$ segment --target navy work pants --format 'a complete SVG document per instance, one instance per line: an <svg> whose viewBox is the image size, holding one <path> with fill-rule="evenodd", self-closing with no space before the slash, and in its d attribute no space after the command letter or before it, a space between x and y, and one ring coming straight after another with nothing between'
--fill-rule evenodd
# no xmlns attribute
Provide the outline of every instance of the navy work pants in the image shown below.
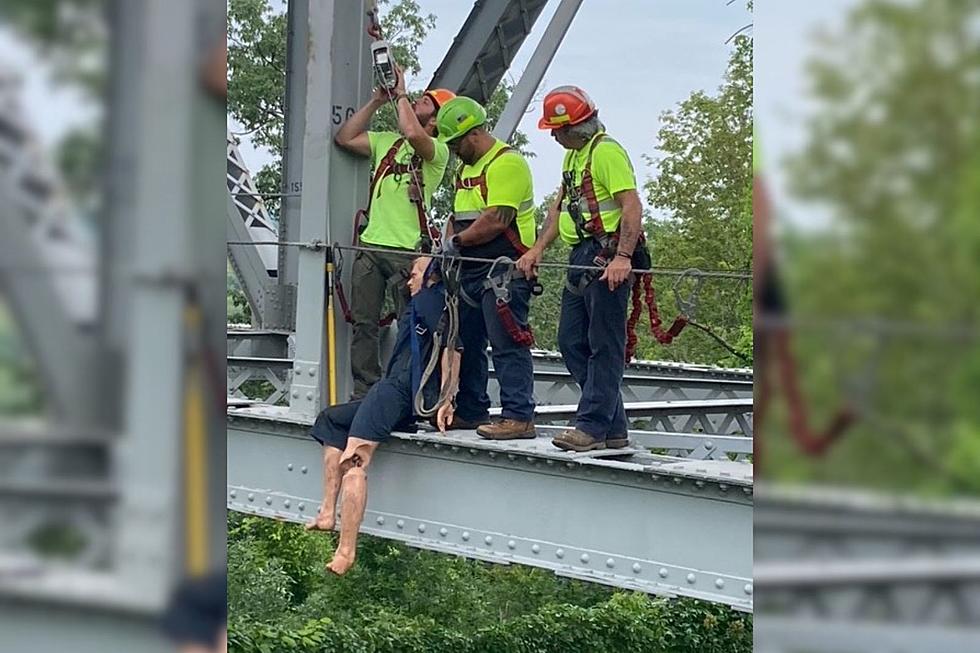
<svg viewBox="0 0 980 653"><path fill-rule="evenodd" d="M595 273L595 279L579 295L567 288L563 291L558 337L559 347L567 368L582 390L576 417L576 428L599 440L604 440L610 437L625 437L628 426L620 388L625 366L627 306L631 282L629 278L614 291L610 291L607 282L598 280L602 273ZM592 238L573 247L569 260L572 265L594 265L594 258L602 248ZM585 270L569 269L567 279L570 286L576 289Z"/></svg>
<svg viewBox="0 0 980 653"><path fill-rule="evenodd" d="M496 310L496 297L492 291L481 287L486 277L479 276L462 280L462 291L478 305L472 306L461 298L459 303L460 321L460 338L463 346L456 414L461 420L472 421L487 417L491 402L486 392L489 371L486 349L489 340L495 371L500 387L501 417L523 421L532 421L534 411L533 388L533 363L529 348L515 343L512 337L501 323ZM522 328L527 328L531 288L531 284L525 279L516 279L510 282L510 309L517 324Z"/></svg>

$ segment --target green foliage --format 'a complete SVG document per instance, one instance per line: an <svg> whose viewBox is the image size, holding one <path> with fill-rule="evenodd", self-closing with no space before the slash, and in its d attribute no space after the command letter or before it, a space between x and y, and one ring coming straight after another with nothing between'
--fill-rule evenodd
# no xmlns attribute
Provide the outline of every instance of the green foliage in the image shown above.
<svg viewBox="0 0 980 653"><path fill-rule="evenodd" d="M860 423L822 461L807 460L784 437L769 438L767 471L784 479L823 480L929 492L980 492L980 461L975 446L980 429L976 398L980 382L976 335L977 299L980 294L980 224L977 220L980 191L980 51L973 28L980 20L980 8L974 3L921 0L906 2L875 0L857 5L839 30L821 34L807 68L813 108L805 147L789 160L792 185L799 197L819 204L829 212L830 224L817 232L788 233L783 274L794 311L804 323L838 319L890 324L896 328L890 336L878 328L813 329L795 334L803 385L818 427L847 395L862 413Z"/></svg>
<svg viewBox="0 0 980 653"><path fill-rule="evenodd" d="M321 569L336 544L334 534L308 533L299 526L232 513L229 523L229 651L242 653L287 651L460 651L675 651L738 652L751 650L751 618L719 606L692 601L667 601L560 578L544 570L515 566L498 566L411 549L385 540L362 536L356 566L343 578L328 576Z"/></svg>
<svg viewBox="0 0 980 653"><path fill-rule="evenodd" d="M598 653L628 651L712 653L747 651L752 649L751 618L720 607L687 601L652 600L643 594L616 594L607 602L594 606L553 605L517 618L467 632L461 632L440 627L433 620L383 611L343 620L327 617L314 618L297 629L271 624L250 624L233 618L229 625L229 651L236 653L276 653L280 651L320 652L337 650L366 652L485 653L565 653L569 651L592 651Z"/></svg>
<svg viewBox="0 0 980 653"><path fill-rule="evenodd" d="M647 220L647 233L655 266L745 272L751 268L752 234L752 68L753 40L741 35L736 37L722 85L714 96L699 90L662 116L657 147L665 154L649 161L659 173L644 185L648 201L665 215L660 219ZM708 279L700 292L696 320L711 328L743 354L751 357L751 288L747 280ZM704 334L689 328L670 346L660 347L644 331L637 351L644 357L744 366L745 362L726 352ZM659 277L655 284L664 320L672 319L677 310L666 300L679 292L686 296L694 290L688 279L674 287L675 279Z"/></svg>
<svg viewBox="0 0 980 653"><path fill-rule="evenodd" d="M105 35L105 24L106 0L5 0L0 6L0 19L15 28L53 68L54 80L68 82L94 99L100 99L105 90L107 42Z"/></svg>

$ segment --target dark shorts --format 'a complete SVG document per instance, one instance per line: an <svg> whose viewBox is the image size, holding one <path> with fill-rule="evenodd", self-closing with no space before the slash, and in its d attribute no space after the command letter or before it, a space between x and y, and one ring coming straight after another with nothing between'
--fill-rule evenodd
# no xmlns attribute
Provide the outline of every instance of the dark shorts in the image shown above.
<svg viewBox="0 0 980 653"><path fill-rule="evenodd" d="M311 430L312 437L325 446L330 446L342 450L346 448L348 437L351 436L379 443L384 442L394 430L406 430L414 423L410 381L406 383L404 378L386 378L377 381L363 399L329 407L320 412Z"/></svg>

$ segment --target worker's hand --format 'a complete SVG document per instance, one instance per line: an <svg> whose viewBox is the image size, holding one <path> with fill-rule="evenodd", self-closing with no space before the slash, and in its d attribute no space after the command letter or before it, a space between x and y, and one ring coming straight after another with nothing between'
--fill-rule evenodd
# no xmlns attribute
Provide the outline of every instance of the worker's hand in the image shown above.
<svg viewBox="0 0 980 653"><path fill-rule="evenodd" d="M377 105L382 105L389 100L389 94L388 90L378 84L373 90L372 98L372 102ZM392 90L392 97L394 96L394 92Z"/></svg>
<svg viewBox="0 0 980 653"><path fill-rule="evenodd" d="M459 256L460 252L458 241L455 235L442 240L442 250L441 254L446 257L452 257Z"/></svg>
<svg viewBox="0 0 980 653"><path fill-rule="evenodd" d="M396 98L400 95L406 94L406 90L405 77L402 68L395 62L394 67L396 78L396 82L393 93Z"/></svg>
<svg viewBox="0 0 980 653"><path fill-rule="evenodd" d="M525 254L520 257L516 263L516 267L524 274L525 278L531 279L538 276L538 265L540 264L543 254L543 250L533 245Z"/></svg>
<svg viewBox="0 0 980 653"><path fill-rule="evenodd" d="M610 291L614 290L622 283L627 280L632 270L631 260L621 256L614 256L613 260L608 264L599 280L606 280Z"/></svg>
<svg viewBox="0 0 980 653"><path fill-rule="evenodd" d="M440 432L445 433L447 429L448 425L452 423L454 415L454 406L452 401L447 401L438 409L436 422Z"/></svg>
<svg viewBox="0 0 980 653"><path fill-rule="evenodd" d="M376 40L381 40L381 35L380 26L373 22L368 24L366 30L367 34Z"/></svg>

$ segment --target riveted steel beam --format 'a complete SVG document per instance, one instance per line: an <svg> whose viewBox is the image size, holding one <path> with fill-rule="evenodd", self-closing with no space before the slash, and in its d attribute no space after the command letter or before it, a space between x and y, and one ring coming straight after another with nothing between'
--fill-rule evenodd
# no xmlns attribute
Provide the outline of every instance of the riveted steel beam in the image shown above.
<svg viewBox="0 0 980 653"><path fill-rule="evenodd" d="M624 459L559 452L545 438L515 443L485 442L472 433L454 432L446 436L431 433L397 434L378 450L370 471L371 480L364 532L409 543L414 546L503 563L519 563L550 569L561 575L668 596L689 596L727 604L742 610L752 609L751 548L752 481L750 465L728 461L688 461L637 453ZM228 508L301 523L316 513L321 491L320 447L307 435L309 424L281 419L282 411L242 409L229 416Z"/></svg>

